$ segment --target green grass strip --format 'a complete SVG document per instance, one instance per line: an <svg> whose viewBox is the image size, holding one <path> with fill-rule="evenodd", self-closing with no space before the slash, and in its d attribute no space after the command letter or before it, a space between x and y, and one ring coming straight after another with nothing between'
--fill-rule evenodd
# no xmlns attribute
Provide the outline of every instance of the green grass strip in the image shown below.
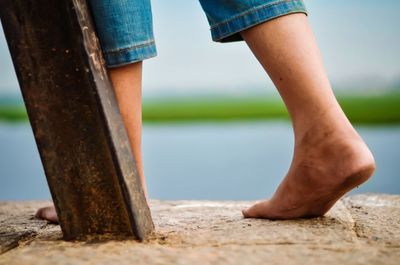
<svg viewBox="0 0 400 265"><path fill-rule="evenodd" d="M12 122L16 122L27 121L28 119L26 111L24 106L18 105L7 105L1 106L0 104L0 121Z"/></svg>
<svg viewBox="0 0 400 265"><path fill-rule="evenodd" d="M222 121L253 120L276 119L288 119L288 114L283 103L279 98L264 96L255 97L250 96L241 98L227 97L178 98L174 99L146 100L143 105L143 120L146 122L169 122ZM353 123L360 124L389 124L400 123L400 93L390 93L390 94L362 96L339 95L338 100L346 114ZM0 120L12 122L27 121L27 116L24 106L10 106L0 106Z"/></svg>
<svg viewBox="0 0 400 265"><path fill-rule="evenodd" d="M288 116L287 112L281 101L277 100L260 99L256 98L241 98L243 99L229 98L205 99L185 99L154 102L148 102L143 105L143 119L150 122L171 121L223 121L256 119L277 118L287 118Z"/></svg>

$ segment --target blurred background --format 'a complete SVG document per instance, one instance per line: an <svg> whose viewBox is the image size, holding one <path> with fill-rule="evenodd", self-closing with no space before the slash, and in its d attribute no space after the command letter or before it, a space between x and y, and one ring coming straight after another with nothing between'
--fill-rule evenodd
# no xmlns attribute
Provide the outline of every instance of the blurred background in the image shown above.
<svg viewBox="0 0 400 265"><path fill-rule="evenodd" d="M273 85L247 47L244 42L223 44L211 42L207 21L197 0L152 1L158 57L145 61L143 89L144 103L144 122L143 145L145 172L151 198L166 199L215 199L226 200L259 199L271 196L290 164L293 146L293 136L290 122L282 102ZM377 163L377 172L370 181L353 192L375 192L400 194L400 26L400 1L394 0L379 1L367 0L344 1L306 0L310 20L318 40L335 93L346 113L375 155ZM39 156L25 110L17 81L2 29L0 29L0 200L50 199L49 193Z"/></svg>

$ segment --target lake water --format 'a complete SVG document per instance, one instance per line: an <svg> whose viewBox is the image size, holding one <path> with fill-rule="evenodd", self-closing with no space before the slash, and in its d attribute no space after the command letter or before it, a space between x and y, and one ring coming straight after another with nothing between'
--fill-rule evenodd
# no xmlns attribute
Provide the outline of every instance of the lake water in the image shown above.
<svg viewBox="0 0 400 265"><path fill-rule="evenodd" d="M291 160L293 144L291 125L287 122L265 122L174 124L145 125L143 140L144 161L150 197L162 199L202 199L229 200L260 199L271 195L286 172ZM0 123L0 200L25 200L50 198L39 156L29 123L12 124ZM377 163L377 170L375 175L370 181L353 192L379 192L400 194L400 126L387 126L385 127L356 127L374 153Z"/></svg>

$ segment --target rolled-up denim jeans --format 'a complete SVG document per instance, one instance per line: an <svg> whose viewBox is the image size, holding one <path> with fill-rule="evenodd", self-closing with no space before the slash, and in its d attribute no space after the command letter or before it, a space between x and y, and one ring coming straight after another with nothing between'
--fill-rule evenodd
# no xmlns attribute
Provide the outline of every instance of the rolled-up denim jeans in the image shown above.
<svg viewBox="0 0 400 265"><path fill-rule="evenodd" d="M144 60L156 56L157 52L154 38L151 5L150 0L89 0L92 13L105 60L108 67L115 67ZM241 31L266 21L285 15L293 13L307 13L303 0L199 0L208 20L211 32L212 40L218 42L230 42L243 40L240 34Z"/></svg>

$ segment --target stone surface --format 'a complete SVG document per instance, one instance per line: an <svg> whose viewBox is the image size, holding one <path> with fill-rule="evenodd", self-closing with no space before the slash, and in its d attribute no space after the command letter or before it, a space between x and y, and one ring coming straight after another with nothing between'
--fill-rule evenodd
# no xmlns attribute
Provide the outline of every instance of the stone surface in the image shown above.
<svg viewBox="0 0 400 265"><path fill-rule="evenodd" d="M240 210L253 202L216 201L151 201L151 208L157 232L147 241L142 243L133 240L115 241L64 242L59 227L33 218L35 209L50 202L0 202L0 253L0 264L178 264L301 264L305 263L318 264L400 264L400 196L371 194L347 197L337 203L333 209L324 217L312 219L302 219L287 221L274 221L242 218Z"/></svg>
<svg viewBox="0 0 400 265"><path fill-rule="evenodd" d="M355 224L354 230L359 238L369 241L391 245L395 247L400 247L400 196L380 195L357 195L350 198L346 198L343 200L350 212Z"/></svg>

